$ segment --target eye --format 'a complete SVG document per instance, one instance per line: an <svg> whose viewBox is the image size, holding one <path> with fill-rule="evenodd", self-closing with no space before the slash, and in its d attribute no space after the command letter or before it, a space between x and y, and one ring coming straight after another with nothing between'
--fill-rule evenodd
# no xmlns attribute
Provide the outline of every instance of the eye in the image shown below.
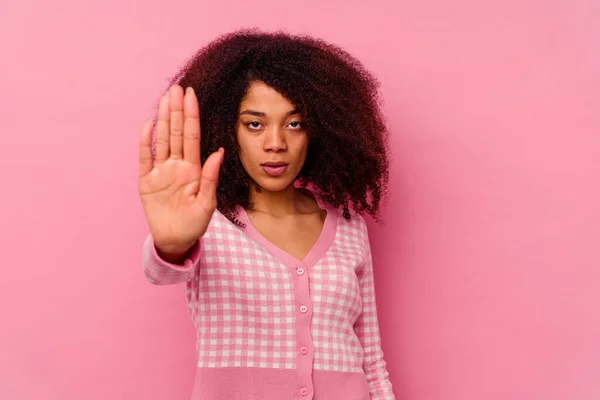
<svg viewBox="0 0 600 400"><path fill-rule="evenodd" d="M261 123L256 121L251 121L253 122L246 123L245 126L246 126L251 130L256 130L260 129ZM298 130L302 129L302 123L299 121L293 121L289 124L294 130Z"/></svg>
<svg viewBox="0 0 600 400"><path fill-rule="evenodd" d="M258 129L258 126L252 124L262 125L259 123L261 122L254 121L244 124L252 130L254 130Z"/></svg>

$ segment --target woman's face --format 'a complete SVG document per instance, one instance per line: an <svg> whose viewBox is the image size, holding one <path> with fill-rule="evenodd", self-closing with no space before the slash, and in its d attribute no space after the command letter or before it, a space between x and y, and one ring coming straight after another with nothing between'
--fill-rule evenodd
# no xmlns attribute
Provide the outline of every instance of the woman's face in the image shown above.
<svg viewBox="0 0 600 400"><path fill-rule="evenodd" d="M269 86L261 82L254 82L250 87L246 96L240 104L237 128L237 138L240 148L239 157L244 168L254 182L263 190L275 192L283 190L293 183L300 171L306 159L308 144L308 137L303 127L301 115L296 111L294 106L278 92Z"/></svg>

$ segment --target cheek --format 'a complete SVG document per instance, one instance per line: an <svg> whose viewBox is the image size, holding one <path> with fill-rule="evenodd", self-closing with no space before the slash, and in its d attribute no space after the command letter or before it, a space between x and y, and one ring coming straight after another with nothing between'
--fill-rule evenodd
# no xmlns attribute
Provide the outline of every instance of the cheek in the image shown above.
<svg viewBox="0 0 600 400"><path fill-rule="evenodd" d="M300 152L300 156L301 154L302 158L305 158L307 153L309 142L308 144L308 139L305 135L305 137L303 137L299 144Z"/></svg>
<svg viewBox="0 0 600 400"><path fill-rule="evenodd" d="M243 128L239 128L236 132L236 139L239 149L240 154L247 154L248 152L248 148L249 144L247 136L243 134L243 132L239 131Z"/></svg>
<svg viewBox="0 0 600 400"><path fill-rule="evenodd" d="M256 147L260 144L255 140L251 140L252 138L242 135L237 135L237 142L239 147L238 156L243 166L247 169L256 163L256 162L260 157L260 147Z"/></svg>
<svg viewBox="0 0 600 400"><path fill-rule="evenodd" d="M246 165L248 156L247 145L247 144L243 139L242 135L240 135L238 130L236 134L236 139L238 147L238 156L242 164L242 165Z"/></svg>

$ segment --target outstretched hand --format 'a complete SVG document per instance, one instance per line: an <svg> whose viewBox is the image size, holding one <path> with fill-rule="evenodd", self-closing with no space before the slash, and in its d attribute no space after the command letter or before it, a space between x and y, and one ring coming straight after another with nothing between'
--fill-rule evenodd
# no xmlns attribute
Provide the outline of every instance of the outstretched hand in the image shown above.
<svg viewBox="0 0 600 400"><path fill-rule="evenodd" d="M197 98L192 88L188 88L185 93L180 85L173 85L160 101L156 133L156 151L154 163L152 153L152 125L150 121L142 128L139 150L139 192L150 230L157 248L169 253L183 253L193 245L205 232L216 207L216 191L220 168L225 154L222 148L210 155L202 166L200 160L200 113Z"/></svg>

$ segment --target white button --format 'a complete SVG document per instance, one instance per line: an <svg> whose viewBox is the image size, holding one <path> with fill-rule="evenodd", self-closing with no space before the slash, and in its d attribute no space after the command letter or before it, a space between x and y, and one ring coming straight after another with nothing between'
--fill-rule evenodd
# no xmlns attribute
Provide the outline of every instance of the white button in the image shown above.
<svg viewBox="0 0 600 400"><path fill-rule="evenodd" d="M304 273L304 269L300 267L298 269L297 267L297 271L296 269L298 275L303 275Z"/></svg>
<svg viewBox="0 0 600 400"><path fill-rule="evenodd" d="M300 311L303 313L306 313L308 309L307 306L303 305L300 307Z"/></svg>

